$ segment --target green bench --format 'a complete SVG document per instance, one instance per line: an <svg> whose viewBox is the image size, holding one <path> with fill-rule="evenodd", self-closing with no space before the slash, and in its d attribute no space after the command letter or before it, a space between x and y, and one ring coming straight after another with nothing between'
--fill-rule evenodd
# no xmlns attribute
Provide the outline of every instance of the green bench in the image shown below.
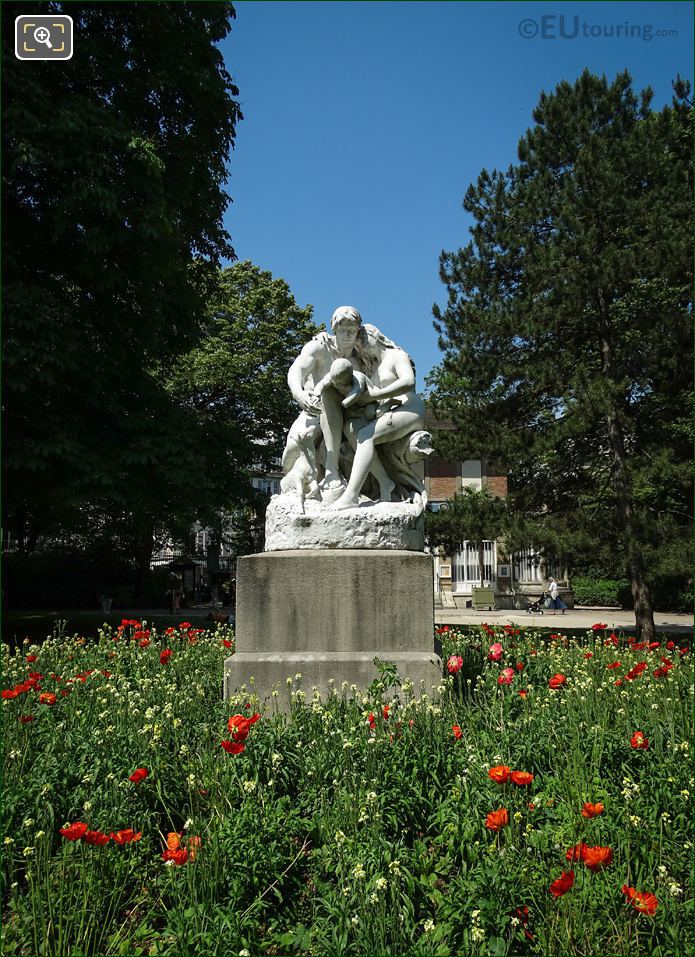
<svg viewBox="0 0 695 957"><path fill-rule="evenodd" d="M495 607L495 600L494 589L490 587L483 587L473 586L472 592L473 608L476 610L493 610Z"/></svg>

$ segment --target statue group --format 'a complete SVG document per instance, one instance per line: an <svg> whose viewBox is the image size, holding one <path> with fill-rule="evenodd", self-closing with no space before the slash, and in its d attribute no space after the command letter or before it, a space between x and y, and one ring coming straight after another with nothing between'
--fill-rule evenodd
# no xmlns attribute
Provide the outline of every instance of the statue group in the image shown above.
<svg viewBox="0 0 695 957"><path fill-rule="evenodd" d="M237 652L225 662L225 695L250 687L263 698L285 686L287 677L299 672L309 685L325 695L344 682L364 689L375 679L375 658L394 662L402 678L429 689L441 680L441 664L433 649L433 559L424 553L425 487L416 465L432 451L432 437L424 429L424 402L415 390L415 367L406 352L374 326L364 323L355 307L343 306L334 311L329 328L308 341L288 372L288 385L301 410L290 430L283 457L282 493L271 497L266 510L265 552L237 559Z"/></svg>
<svg viewBox="0 0 695 957"><path fill-rule="evenodd" d="M432 452L431 435L424 431L424 402L415 390L415 368L408 354L373 325L363 323L359 311L350 305L336 308L331 320L331 332L321 332L305 345L288 372L288 385L301 410L289 433L282 463L285 475L281 483L282 494L296 495L304 512L304 501L315 501L322 510L340 511L375 502L413 502L424 509L424 484L413 465Z"/></svg>

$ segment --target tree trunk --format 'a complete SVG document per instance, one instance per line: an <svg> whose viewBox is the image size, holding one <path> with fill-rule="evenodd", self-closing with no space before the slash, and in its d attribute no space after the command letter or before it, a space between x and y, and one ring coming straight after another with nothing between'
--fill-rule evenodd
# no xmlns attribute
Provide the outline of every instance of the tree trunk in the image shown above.
<svg viewBox="0 0 695 957"><path fill-rule="evenodd" d="M145 600L150 573L154 542L154 522L150 519L143 519L137 533L136 552L137 567L136 572L135 595L135 601L137 605L142 605Z"/></svg>
<svg viewBox="0 0 695 957"><path fill-rule="evenodd" d="M611 395L611 402L606 417L608 429L611 468L616 505L626 547L627 567L633 600L637 632L641 640L651 642L655 640L655 627L651 595L644 573L629 487L623 429L615 398ZM607 310L603 296L598 294L603 318L603 330L601 338L602 368L607 379L612 382L612 357Z"/></svg>
<svg viewBox="0 0 695 957"><path fill-rule="evenodd" d="M209 530L208 544L206 556L206 565L208 577L208 581L211 591L211 597L213 604L220 600L218 575L219 575L221 549L222 539L222 520L218 517L214 524Z"/></svg>

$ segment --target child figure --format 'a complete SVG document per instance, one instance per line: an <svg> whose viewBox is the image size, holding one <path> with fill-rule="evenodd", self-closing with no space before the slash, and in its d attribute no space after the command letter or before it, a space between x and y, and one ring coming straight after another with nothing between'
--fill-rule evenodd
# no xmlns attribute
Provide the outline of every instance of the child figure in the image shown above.
<svg viewBox="0 0 695 957"><path fill-rule="evenodd" d="M354 412L369 421L376 418L377 402L371 398L369 391L370 382L366 375L353 367L350 361L344 357L334 360L328 373L315 386L310 397L313 405L320 410L320 398L325 388L332 387L343 397L342 405L346 409L353 407L360 412Z"/></svg>

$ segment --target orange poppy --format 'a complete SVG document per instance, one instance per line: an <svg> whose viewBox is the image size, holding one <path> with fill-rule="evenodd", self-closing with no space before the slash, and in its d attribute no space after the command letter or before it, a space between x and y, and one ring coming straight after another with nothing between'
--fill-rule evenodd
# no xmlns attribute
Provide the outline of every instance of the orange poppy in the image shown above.
<svg viewBox="0 0 695 957"><path fill-rule="evenodd" d="M613 850L609 847L596 846L592 847L587 847L584 854L584 864L593 872L597 872L610 866L613 860Z"/></svg>
<svg viewBox="0 0 695 957"><path fill-rule="evenodd" d="M635 731L630 740L631 746L634 749L640 749L644 750L648 749L649 745L648 739L647 739L642 731Z"/></svg>
<svg viewBox="0 0 695 957"><path fill-rule="evenodd" d="M136 832L132 829L123 829L116 832L112 832L110 836L115 843L122 845L140 840L142 836L142 832Z"/></svg>
<svg viewBox="0 0 695 957"><path fill-rule="evenodd" d="M567 872L563 871L560 877L553 881L549 888L549 891L556 899L562 896L570 890L574 884L575 876L573 871Z"/></svg>
<svg viewBox="0 0 695 957"><path fill-rule="evenodd" d="M94 830L87 830L84 835L84 841L90 845L99 846L105 846L110 840L110 835Z"/></svg>
<svg viewBox="0 0 695 957"><path fill-rule="evenodd" d="M460 725L454 724L452 728L454 738L458 740L462 738L462 731Z"/></svg>
<svg viewBox="0 0 695 957"><path fill-rule="evenodd" d="M518 786L526 786L531 784L534 779L534 775L530 772L518 771L514 771L511 775L511 779L514 784Z"/></svg>
<svg viewBox="0 0 695 957"><path fill-rule="evenodd" d="M229 754L239 755L245 750L245 744L235 741L222 740L220 743L223 749Z"/></svg>
<svg viewBox="0 0 695 957"><path fill-rule="evenodd" d="M497 783L505 783L509 780L511 769L509 766L500 765L489 768L488 777Z"/></svg>
<svg viewBox="0 0 695 957"><path fill-rule="evenodd" d="M143 780L149 776L149 770L145 767L136 769L129 777L129 780L134 783L138 783Z"/></svg>
<svg viewBox="0 0 695 957"><path fill-rule="evenodd" d="M604 806L601 802L595 803L585 802L582 809L582 816L589 819L601 815L604 811Z"/></svg>
<svg viewBox="0 0 695 957"><path fill-rule="evenodd" d="M588 847L584 842L580 842L566 851L566 860L570 862L583 861L585 860L585 855Z"/></svg>
<svg viewBox="0 0 695 957"><path fill-rule="evenodd" d="M566 682L566 676L563 674L556 674L550 678L548 684L551 689L557 689L563 686Z"/></svg>
<svg viewBox="0 0 695 957"><path fill-rule="evenodd" d="M647 915L652 916L655 914L659 903L655 895L649 892L640 892L624 884L622 888L622 893L626 895L628 903L636 910Z"/></svg>
<svg viewBox="0 0 695 957"><path fill-rule="evenodd" d="M509 823L509 815L506 808L502 808L488 813L486 817L486 828L494 832L498 832Z"/></svg>
<svg viewBox="0 0 695 957"><path fill-rule="evenodd" d="M59 833L66 839L72 841L78 840L84 837L88 830L88 826L86 823L78 821L68 825L68 826L59 830Z"/></svg>

